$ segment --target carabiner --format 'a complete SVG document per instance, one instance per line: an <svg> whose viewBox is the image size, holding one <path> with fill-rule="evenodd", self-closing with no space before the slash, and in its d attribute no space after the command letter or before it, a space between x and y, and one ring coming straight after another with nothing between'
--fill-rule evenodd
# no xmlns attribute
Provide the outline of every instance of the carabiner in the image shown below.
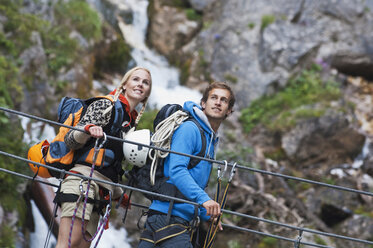
<svg viewBox="0 0 373 248"><path fill-rule="evenodd" d="M95 146L95 150L100 150L103 146L107 139L106 135L107 134L103 133L103 138L98 138L96 139ZM98 142L102 139L104 140L100 143Z"/></svg>
<svg viewBox="0 0 373 248"><path fill-rule="evenodd" d="M85 180L81 179L80 182L79 189L82 196L83 194L84 196L85 192L83 188L82 182Z"/></svg>
<svg viewBox="0 0 373 248"><path fill-rule="evenodd" d="M304 230L299 230L299 234L297 239L294 243L294 248L299 248L300 247L303 231Z"/></svg>
<svg viewBox="0 0 373 248"><path fill-rule="evenodd" d="M229 184L231 182L236 171L236 167L237 163L235 162L232 167L229 180L228 179Z"/></svg>
<svg viewBox="0 0 373 248"><path fill-rule="evenodd" d="M224 175L227 169L228 162L225 160L223 160L225 164L225 166L223 171L221 174L221 165L219 165L218 170L218 177L217 175L219 181Z"/></svg>

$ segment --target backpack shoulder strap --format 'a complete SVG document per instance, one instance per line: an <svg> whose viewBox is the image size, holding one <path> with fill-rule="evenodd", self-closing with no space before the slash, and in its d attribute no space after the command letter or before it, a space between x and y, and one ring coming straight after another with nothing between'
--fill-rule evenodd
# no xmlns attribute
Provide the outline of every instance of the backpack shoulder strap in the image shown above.
<svg viewBox="0 0 373 248"><path fill-rule="evenodd" d="M198 128L200 132L201 136L202 144L200 152L195 156L201 157L204 157L206 152L206 143L207 143L205 135L202 127L198 121L192 117L187 120L188 121L192 121ZM189 163L188 165L188 169L191 169L195 167L201 160L202 159L192 158L191 158Z"/></svg>

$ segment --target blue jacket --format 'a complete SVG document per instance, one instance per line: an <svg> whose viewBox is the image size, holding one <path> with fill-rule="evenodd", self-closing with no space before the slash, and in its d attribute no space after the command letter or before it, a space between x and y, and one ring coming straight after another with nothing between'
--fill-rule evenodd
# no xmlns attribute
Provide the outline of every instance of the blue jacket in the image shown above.
<svg viewBox="0 0 373 248"><path fill-rule="evenodd" d="M208 183L212 167L210 162L202 160L193 168L189 170L187 168L190 158L172 153L170 153L166 159L164 165L164 173L166 177L170 177L168 182L175 185L185 197L194 202L201 204L211 199L204 190ZM202 143L201 134L196 124L190 121L186 121L174 132L171 143L171 150L187 154L197 155L200 151L202 147ZM206 152L205 157L214 158L215 151L215 147L218 141L217 136L211 128L207 118L202 111L200 106L190 101L184 103L184 109L188 111L200 124L203 129L206 140ZM190 222L194 217L194 206L190 204L175 202L171 215L180 217ZM169 207L169 201L160 201L156 200L151 203L150 209L162 212L167 214ZM210 219L206 214L206 209L200 206L199 215L203 221Z"/></svg>

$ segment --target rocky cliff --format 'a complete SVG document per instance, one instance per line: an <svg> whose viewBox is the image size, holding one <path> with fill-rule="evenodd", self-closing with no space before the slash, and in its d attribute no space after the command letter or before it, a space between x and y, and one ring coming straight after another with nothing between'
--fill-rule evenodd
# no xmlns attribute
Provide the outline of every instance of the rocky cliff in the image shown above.
<svg viewBox="0 0 373 248"><path fill-rule="evenodd" d="M230 82L235 90L238 101L235 114L224 126L223 151L219 158L235 160L247 166L371 192L373 188L370 157L372 128L372 74L373 70L372 47L373 1L291 1L247 1L241 0L219 1L191 1L181 3L177 1L155 0L149 7L150 24L148 30L148 43L180 68L182 82L190 87L200 89L213 80ZM371 240L372 220L372 197L349 193L261 174L240 172L227 204L230 209L249 214L296 225L312 227L321 230ZM289 244L252 235L246 236L227 230L218 236L217 247L288 247ZM225 221L258 230L296 237L297 233L287 229L241 219L227 217ZM338 247L368 247L360 244L331 239L311 234L306 240Z"/></svg>
<svg viewBox="0 0 373 248"><path fill-rule="evenodd" d="M372 123L373 65L373 2L369 0L328 0L324 1L294 0L227 0L152 0L148 7L149 22L146 42L180 69L180 81L191 88L202 89L212 80L228 81L236 92L237 102L234 114L222 126L221 151L217 158L236 162L245 166L370 192L373 190ZM132 19L131 10L111 0L100 0L99 14L85 1L30 0L18 1L7 0L0 3L0 105L55 120L55 110L59 99L66 94L84 97L106 91L114 79L124 72L130 60L130 50L118 33L117 16L130 23ZM373 241L373 202L372 197L278 177L240 170L235 177L229 192L227 208L234 211L299 226ZM33 223L27 223L26 209L14 206L27 206L30 194L23 198L18 196L27 191L27 182L1 173L0 189L4 189L0 197L0 246L10 247L16 242L21 247L27 247L27 235ZM218 235L215 247L290 247L291 243L226 229ZM0 113L1 150L24 156L28 144L21 145L23 132L18 119ZM222 219L226 223L296 239L298 232L286 228L228 215ZM305 233L302 240L334 247L369 247L358 243ZM22 171L24 164L0 157L1 167ZM136 220L138 215L126 223L126 228L137 238ZM104 82L101 90L93 86L93 80ZM214 193L214 173L208 191Z"/></svg>

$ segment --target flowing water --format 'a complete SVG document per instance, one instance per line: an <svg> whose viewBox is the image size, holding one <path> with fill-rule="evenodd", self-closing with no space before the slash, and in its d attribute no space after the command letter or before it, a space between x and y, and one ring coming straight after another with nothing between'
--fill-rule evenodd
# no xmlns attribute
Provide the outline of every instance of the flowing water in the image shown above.
<svg viewBox="0 0 373 248"><path fill-rule="evenodd" d="M113 19L112 15L116 15L120 16L114 21L117 22L120 30L124 39L132 48L131 55L136 65L144 67L151 71L153 84L152 91L149 101L152 108L159 108L164 105L170 103L175 103L182 104L188 100L199 102L201 95L198 91L190 89L179 84L179 70L169 65L168 61L162 56L147 47L146 42L146 34L148 22L147 12L148 0L89 0L89 2L102 12L106 12L104 2L110 2L111 5L115 5L116 12L112 11L108 16L106 13L106 18ZM124 18L118 12L132 12L132 18Z"/></svg>

